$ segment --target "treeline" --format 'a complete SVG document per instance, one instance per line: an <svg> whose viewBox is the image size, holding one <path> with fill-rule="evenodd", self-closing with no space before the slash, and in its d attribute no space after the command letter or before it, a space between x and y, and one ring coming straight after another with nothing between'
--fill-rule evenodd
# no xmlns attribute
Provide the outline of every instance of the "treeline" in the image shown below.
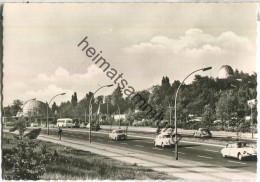
<svg viewBox="0 0 260 182"><path fill-rule="evenodd" d="M233 75L226 79L215 79L211 77L195 75L195 78L191 84L184 84L180 89L177 100L177 109L178 127L186 128L207 127L212 127L214 122L220 124L222 128L228 126L244 127L249 125L245 118L246 116L250 116L251 112L247 102L249 100L256 99L257 93L256 89L257 85L257 73L250 75L241 71L235 70ZM134 112L139 109L137 104L127 97L124 97L119 87L117 87L111 95L103 96L98 96L92 99L92 104L94 119L96 119L97 112L101 113L103 122L107 122L109 117L110 119L108 123L111 122L111 115L118 114L127 114L127 119L124 123L132 125L134 122L143 121L140 125L149 125L156 126L161 121L151 121L148 115L144 111ZM171 83L169 78L167 76L162 78L161 84L138 92L158 113L163 112L163 123L169 124L170 116L171 114L171 120L174 121L174 104L175 94L181 82L176 80ZM88 123L88 117L90 100L93 95L92 92L87 93L83 99L78 100L76 91L72 96L70 101L63 102L58 106L55 102L52 104L50 116L76 118L81 121L86 120ZM257 111L255 106L252 110L253 113L254 123L257 123L256 118ZM16 111L17 107L9 106L9 111L11 107Z"/></svg>

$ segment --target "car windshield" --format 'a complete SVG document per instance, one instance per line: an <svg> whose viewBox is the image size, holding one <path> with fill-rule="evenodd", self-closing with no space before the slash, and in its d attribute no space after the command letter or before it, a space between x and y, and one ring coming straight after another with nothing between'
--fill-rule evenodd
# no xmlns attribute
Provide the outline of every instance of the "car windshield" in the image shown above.
<svg viewBox="0 0 260 182"><path fill-rule="evenodd" d="M202 133L205 134L209 134L210 133L209 130L202 130Z"/></svg>
<svg viewBox="0 0 260 182"><path fill-rule="evenodd" d="M163 139L164 138L171 138L171 136L169 135L164 135Z"/></svg>
<svg viewBox="0 0 260 182"><path fill-rule="evenodd" d="M246 145L246 143L237 143L238 148L248 147Z"/></svg>
<svg viewBox="0 0 260 182"><path fill-rule="evenodd" d="M121 130L117 130L116 133L123 133L123 131Z"/></svg>

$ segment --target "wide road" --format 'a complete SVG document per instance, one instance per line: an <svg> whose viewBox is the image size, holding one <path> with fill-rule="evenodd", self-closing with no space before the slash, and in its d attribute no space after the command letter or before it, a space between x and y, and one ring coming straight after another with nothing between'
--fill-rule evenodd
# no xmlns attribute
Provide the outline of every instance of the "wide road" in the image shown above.
<svg viewBox="0 0 260 182"><path fill-rule="evenodd" d="M248 171L256 173L257 159L248 159L241 161L237 159L229 158L223 158L220 152L222 147L210 145L204 145L203 143L199 143L185 142L181 141L178 146L179 156L179 160L186 159L186 160L197 161L205 163L212 164L217 166L235 169L243 171ZM140 134L136 134L132 135L129 132L127 140L117 141L113 140L109 140L108 133L100 131L98 132L92 132L92 142L99 143L113 146L128 148L162 155L171 156L173 157L173 160L175 160L175 151L174 147L164 148L158 147L154 147L153 138L141 136ZM68 138L78 140L84 140L89 143L89 131L86 129L63 129L63 133L62 136ZM50 129L50 135L58 137L57 129ZM43 134L47 134L47 130L43 127L42 130Z"/></svg>

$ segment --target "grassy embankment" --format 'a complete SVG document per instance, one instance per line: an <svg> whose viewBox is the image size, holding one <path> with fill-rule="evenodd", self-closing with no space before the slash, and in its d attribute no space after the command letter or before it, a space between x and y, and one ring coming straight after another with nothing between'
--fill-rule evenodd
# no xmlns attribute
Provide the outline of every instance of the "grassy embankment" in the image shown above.
<svg viewBox="0 0 260 182"><path fill-rule="evenodd" d="M171 176L142 167L135 165L124 163L104 156L98 155L85 151L78 150L49 142L40 141L40 146L45 145L47 146L47 149L52 155L56 149L58 156L47 165L45 174L40 178L43 180L81 180L94 179L103 180L107 179L112 180L119 180L134 179L138 180L151 179L176 179ZM12 134L8 133L3 134L2 146L2 150L10 149L17 145L18 140L14 139ZM40 150L39 146L36 150Z"/></svg>

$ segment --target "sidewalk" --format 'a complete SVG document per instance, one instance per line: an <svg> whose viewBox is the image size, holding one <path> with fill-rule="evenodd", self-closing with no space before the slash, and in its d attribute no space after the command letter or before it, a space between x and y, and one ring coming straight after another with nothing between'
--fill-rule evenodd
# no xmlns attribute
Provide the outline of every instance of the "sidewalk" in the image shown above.
<svg viewBox="0 0 260 182"><path fill-rule="evenodd" d="M128 148L120 147L115 147L111 148L110 146L93 142L89 143L83 140L73 140L63 137L62 140L49 136L45 135L39 135L38 139L55 143L70 147L81 150L88 151L94 153L112 158L120 161L138 165L146 167L152 169L156 171L163 172L175 177L186 180L243 180L256 180L256 173L248 172L243 172L238 170L225 168L199 162L185 160L181 159L178 161L174 160L174 152L172 157L156 154L151 155L151 153L134 150Z"/></svg>

